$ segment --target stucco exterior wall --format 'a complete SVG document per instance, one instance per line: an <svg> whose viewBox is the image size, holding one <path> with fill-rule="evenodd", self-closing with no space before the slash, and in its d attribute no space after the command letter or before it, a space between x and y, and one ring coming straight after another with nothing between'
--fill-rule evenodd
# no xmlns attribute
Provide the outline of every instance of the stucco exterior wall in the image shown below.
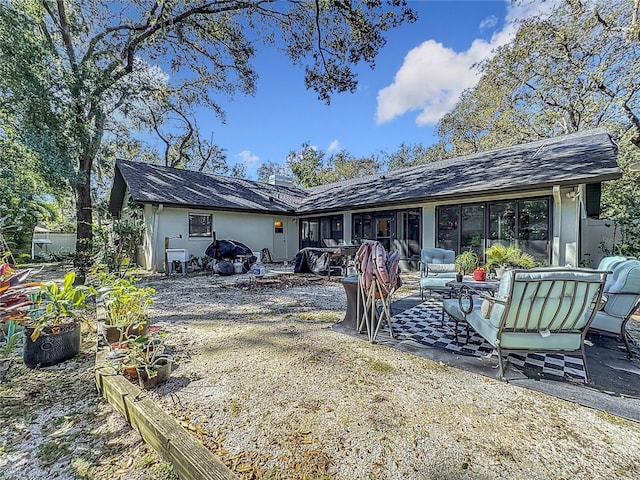
<svg viewBox="0 0 640 480"><path fill-rule="evenodd" d="M165 272L165 240L168 240L169 248L188 248L189 254L197 257L204 256L207 248L212 242L213 238L189 237L189 213L213 215L212 226L218 240L234 240L245 244L253 251L259 252L264 248L268 248L274 261L292 259L297 251L297 240L298 236L297 225L292 218L231 212L222 212L146 205L144 211L145 230L144 237L144 244L141 250L140 263L145 269ZM274 223L276 219L284 221L284 247L280 255L274 255Z"/></svg>
<svg viewBox="0 0 640 480"><path fill-rule="evenodd" d="M255 214L187 209L146 205L144 209L145 228L144 243L141 249L139 262L143 267L163 272L165 268L164 261L165 238L169 239L169 248L186 248L192 256L204 256L206 248L211 244L213 238L189 238L188 213L213 214L213 230L219 240L236 240L248 246L253 251L258 252L265 248L269 249L273 261L293 260L298 251L299 219L269 214ZM580 225L583 208L580 194L572 195L578 188L565 187L528 192L526 197L551 196L553 200L553 220L550 240L552 253L552 265L578 265ZM451 200L444 202L415 203L400 208L422 208L422 248L435 246L436 217L435 213L437 205L452 204L456 202ZM344 215L344 237L346 242L351 241L351 230L352 216L355 212L392 210L398 207L386 209L378 207L374 209L335 212ZM514 199L513 195L489 196L478 196L472 199L461 199L458 203L473 203L505 199ZM274 231L274 222L278 220L283 222L283 232L277 235Z"/></svg>

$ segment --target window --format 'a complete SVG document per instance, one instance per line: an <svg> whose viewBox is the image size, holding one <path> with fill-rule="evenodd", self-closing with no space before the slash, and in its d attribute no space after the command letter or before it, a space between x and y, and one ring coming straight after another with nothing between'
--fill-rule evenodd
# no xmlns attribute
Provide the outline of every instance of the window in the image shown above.
<svg viewBox="0 0 640 480"><path fill-rule="evenodd" d="M352 241L359 242L368 239L376 240L382 243L386 249L391 251L396 250L400 252L403 259L409 258L420 255L421 241L421 227L422 209L416 209L381 211L352 214Z"/></svg>
<svg viewBox="0 0 640 480"><path fill-rule="evenodd" d="M204 238L212 236L212 215L202 214L189 214L189 237Z"/></svg>
<svg viewBox="0 0 640 480"><path fill-rule="evenodd" d="M308 247L323 247L328 242L340 243L344 239L343 230L343 215L330 216L301 219L300 224L300 244L301 248Z"/></svg>
<svg viewBox="0 0 640 480"><path fill-rule="evenodd" d="M283 221L275 221L274 224L274 233L279 234L284 233Z"/></svg>
<svg viewBox="0 0 640 480"><path fill-rule="evenodd" d="M531 254L537 260L543 263L549 262L551 253L549 240L551 225L551 200L547 197L539 198L490 202L479 204L451 205L436 207L437 221L436 246L461 252L472 248L482 260L485 249L496 243L519 246L524 252Z"/></svg>

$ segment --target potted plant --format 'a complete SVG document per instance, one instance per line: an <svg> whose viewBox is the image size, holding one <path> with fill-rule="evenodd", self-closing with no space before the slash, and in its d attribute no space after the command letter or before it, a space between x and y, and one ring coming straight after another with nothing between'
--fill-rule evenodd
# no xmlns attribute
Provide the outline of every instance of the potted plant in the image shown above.
<svg viewBox="0 0 640 480"><path fill-rule="evenodd" d="M65 275L61 286L54 282L41 284L37 292L30 294L31 298L25 315L22 319L25 340L23 351L24 364L30 367L53 365L73 357L80 352L80 338L82 323L92 329L87 311L87 299L96 292L93 287L74 284L76 277L75 272L70 272Z"/></svg>
<svg viewBox="0 0 640 480"><path fill-rule="evenodd" d="M132 363L136 365L136 371L139 384L142 388L148 389L152 388L165 381L169 378L172 366L172 359L164 354L164 348L162 343L146 337L137 337L130 340L131 348L131 352L130 357L124 361L130 364Z"/></svg>
<svg viewBox="0 0 640 480"><path fill-rule="evenodd" d="M101 298L104 309L104 322L102 326L103 333L109 345L127 340L130 337L136 336L147 337L149 321L148 314L149 307L154 303L151 297L156 291L151 287L141 287L137 285L138 279L133 277L127 279L104 273L99 276L99 280L102 286L101 291Z"/></svg>
<svg viewBox="0 0 640 480"><path fill-rule="evenodd" d="M535 267L535 259L530 255L524 252L518 246L505 246L499 243L495 243L485 251L487 259L486 268L492 269L496 272L496 277L500 279L505 269L514 267L527 269Z"/></svg>
<svg viewBox="0 0 640 480"><path fill-rule="evenodd" d="M462 275L466 275L471 273L475 270L478 265L478 256L474 251L470 249L461 253L456 257L454 262L458 270Z"/></svg>

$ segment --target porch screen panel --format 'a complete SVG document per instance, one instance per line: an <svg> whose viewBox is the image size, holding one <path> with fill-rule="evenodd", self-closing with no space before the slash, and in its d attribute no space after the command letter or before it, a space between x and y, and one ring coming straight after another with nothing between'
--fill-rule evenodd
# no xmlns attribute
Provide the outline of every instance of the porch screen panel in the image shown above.
<svg viewBox="0 0 640 480"><path fill-rule="evenodd" d="M322 240L327 239L332 239L331 232L331 217L320 217L320 242L319 246L324 246Z"/></svg>
<svg viewBox="0 0 640 480"><path fill-rule="evenodd" d="M409 257L420 255L421 245L421 209L412 209L407 211L407 226L406 237L408 245L408 249Z"/></svg>
<svg viewBox="0 0 640 480"><path fill-rule="evenodd" d="M306 219L301 221L301 247L315 247L319 246L319 224L318 220L314 219Z"/></svg>
<svg viewBox="0 0 640 480"><path fill-rule="evenodd" d="M539 200L524 200L518 202L518 246L525 252L530 254L537 260L543 262L548 262L550 257L549 229L550 221L550 203L548 199L543 199Z"/></svg>
<svg viewBox="0 0 640 480"><path fill-rule="evenodd" d="M372 215L369 213L364 213L362 214L354 214L352 217L352 223L353 227L352 232L352 239L355 241L360 241L364 239L372 239L371 231Z"/></svg>
<svg viewBox="0 0 640 480"><path fill-rule="evenodd" d="M343 216L342 215L338 216L331 217L331 238L339 242L344 240L343 227Z"/></svg>
<svg viewBox="0 0 640 480"><path fill-rule="evenodd" d="M449 206L439 207L437 210L437 238L436 245L440 248L452 250L459 253L459 232L458 228L460 220L459 216L460 210L459 206Z"/></svg>
<svg viewBox="0 0 640 480"><path fill-rule="evenodd" d="M420 255L421 245L420 237L421 233L421 209L410 209L406 210L398 210L396 213L396 234L393 243L393 250L400 251L402 259L419 259Z"/></svg>
<svg viewBox="0 0 640 480"><path fill-rule="evenodd" d="M399 251L402 258L406 258L409 256L407 236L408 211L398 211L396 214L396 237L394 241L394 250Z"/></svg>

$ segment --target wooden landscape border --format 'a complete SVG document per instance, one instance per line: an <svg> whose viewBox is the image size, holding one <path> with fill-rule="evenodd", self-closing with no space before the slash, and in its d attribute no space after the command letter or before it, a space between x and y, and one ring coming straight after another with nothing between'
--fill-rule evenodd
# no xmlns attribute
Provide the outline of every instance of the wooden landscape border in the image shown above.
<svg viewBox="0 0 640 480"><path fill-rule="evenodd" d="M97 348L95 378L97 389L102 395L116 410L120 412L133 428L139 432L145 442L154 448L161 457L172 464L175 472L182 480L238 480L237 476L218 458L182 427L177 421L158 406L139 388L123 376L116 373L106 362L106 355L109 351L109 347Z"/></svg>

